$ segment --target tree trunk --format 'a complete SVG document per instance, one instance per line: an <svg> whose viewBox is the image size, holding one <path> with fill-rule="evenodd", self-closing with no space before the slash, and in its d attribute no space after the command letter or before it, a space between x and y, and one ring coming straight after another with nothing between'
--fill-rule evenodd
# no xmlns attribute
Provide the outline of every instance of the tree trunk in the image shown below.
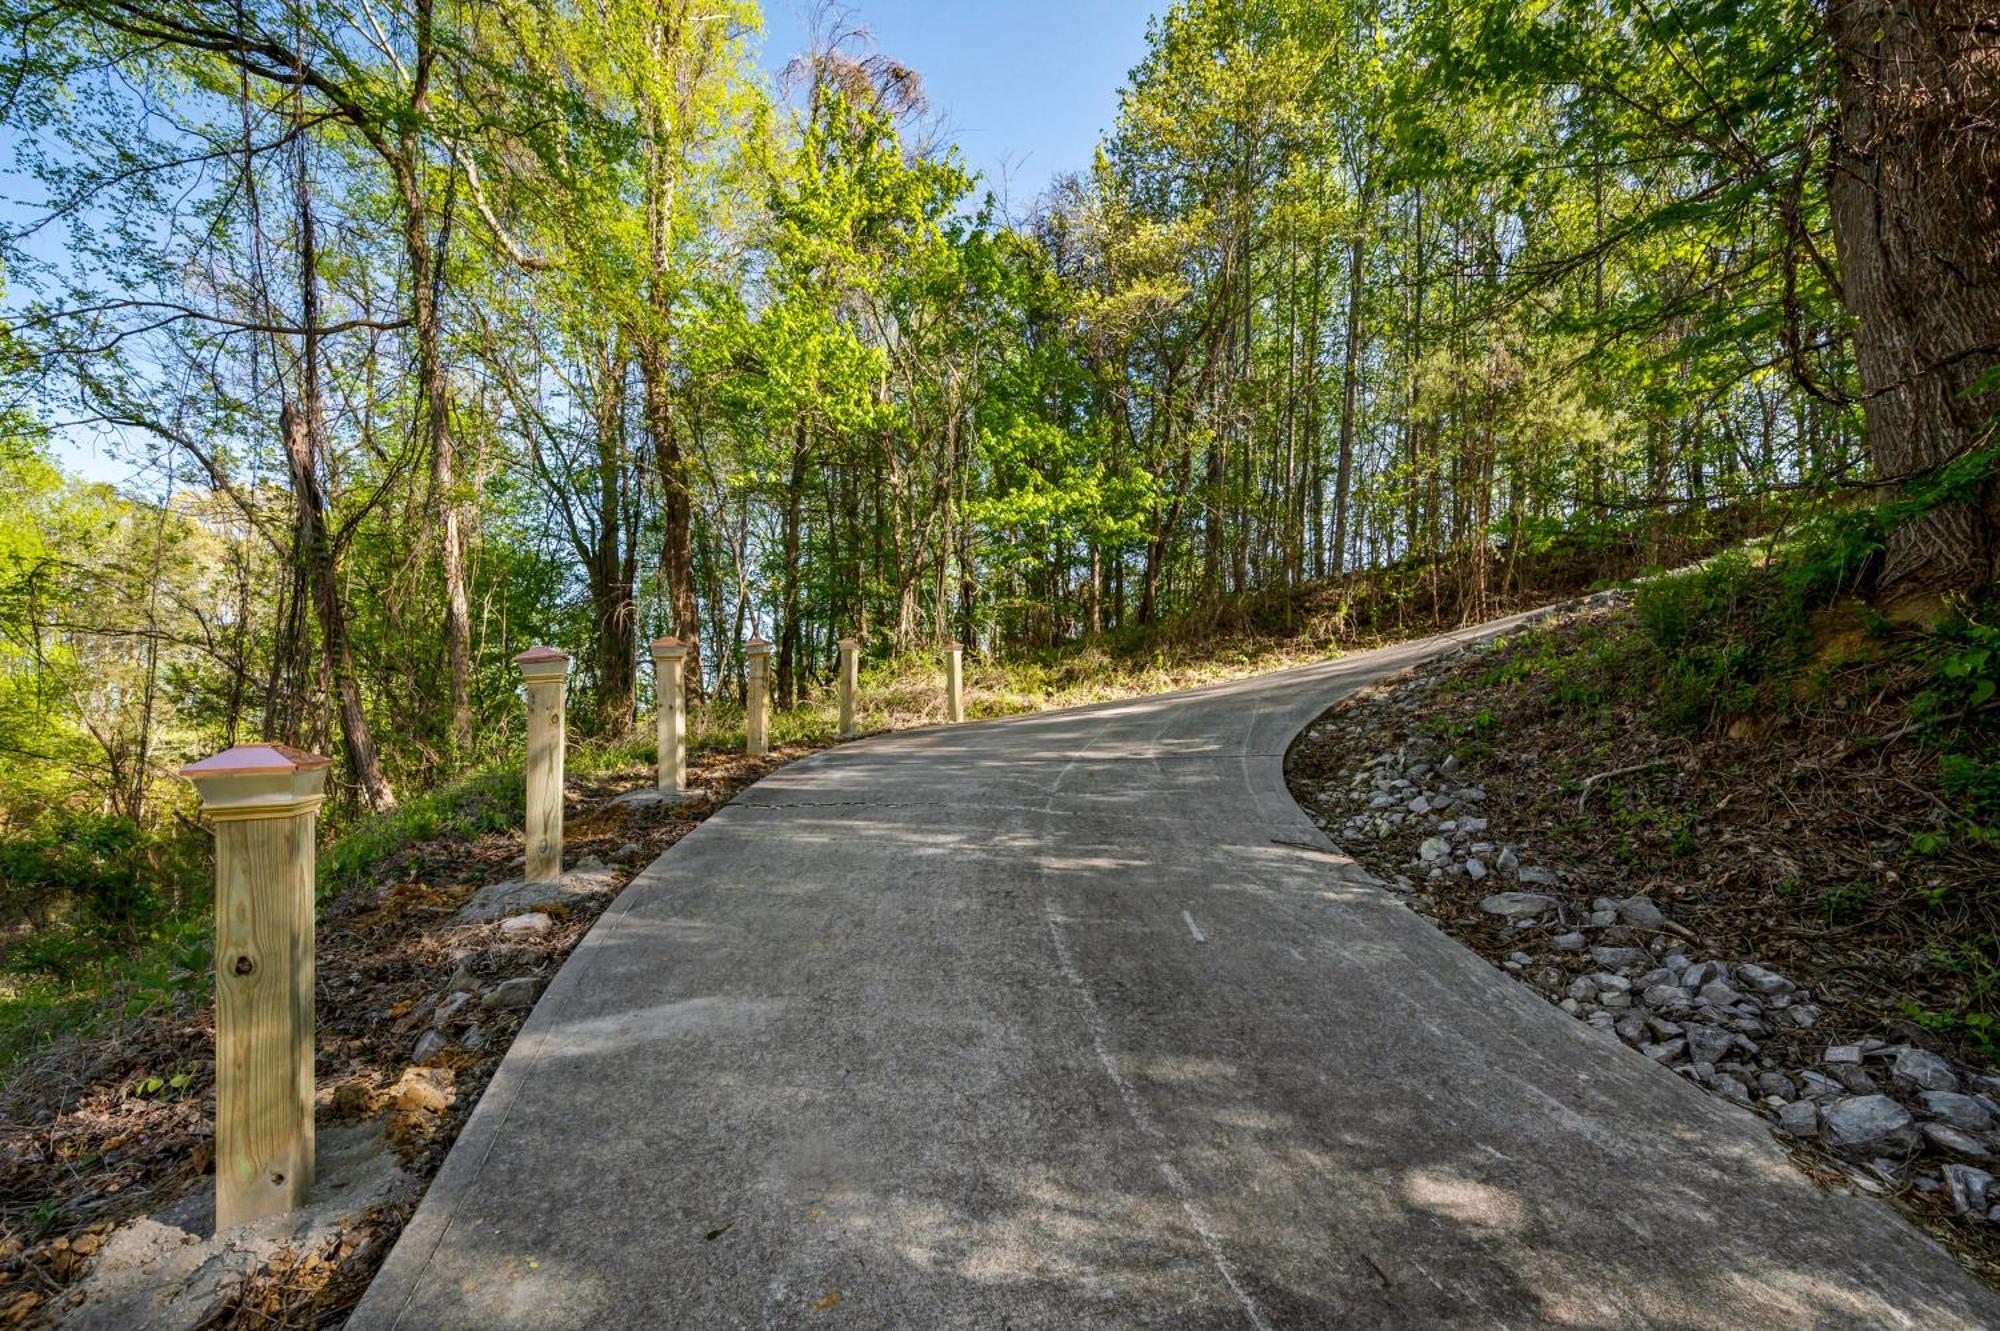
<svg viewBox="0 0 2000 1331"><path fill-rule="evenodd" d="M473 743L473 721L470 697L470 621L455 451L437 305L443 254L433 252L422 178L422 145L417 132L427 112L427 92L434 56L431 0L420 0L416 8L416 35L410 99L410 117L398 140L398 154L391 164L403 205L403 239L411 286L411 318L417 353L422 415L432 466L432 487L439 512L441 567L445 605L443 632L448 677L450 741L456 755L467 755Z"/></svg>
<svg viewBox="0 0 2000 1331"><path fill-rule="evenodd" d="M1993 44L2000 29L2000 0L1828 0L1827 19L1836 54L1838 115L1829 186L1833 232L1841 263L1844 303L1857 322L1855 338L1871 462L1881 479L1900 479L1930 474L1989 439L2000 393L1970 391L2000 357L2000 142L1992 129L2000 110L2000 63ZM1940 593L1974 590L1993 581L2000 552L2000 487L1990 469L1967 492L1904 523L1891 535L1881 584L1889 601L1935 606Z"/></svg>
<svg viewBox="0 0 2000 1331"><path fill-rule="evenodd" d="M591 591L596 624L595 663L601 733L615 736L629 731L635 722L636 663L636 615L633 601L631 545L637 536L625 526L624 422L626 361L617 354L607 358L602 391L596 404L598 516L595 545L590 562Z"/></svg>
<svg viewBox="0 0 2000 1331"><path fill-rule="evenodd" d="M688 701L698 701L702 694L700 631L693 556L691 488L686 457L672 413L669 353L674 291L672 232L678 200L679 170L685 125L680 122L680 107L655 92L646 112L651 141L647 155L645 192L648 325L638 331L646 426L653 443L662 490L661 572L675 633L689 644L685 675ZM680 10L665 5L648 34L654 60L663 69L676 66L683 38Z"/></svg>
<svg viewBox="0 0 2000 1331"><path fill-rule="evenodd" d="M1333 534L1330 564L1332 575L1337 578L1345 571L1348 534L1348 514L1352 476L1358 392L1362 299L1361 283L1365 257L1364 212L1350 241L1348 271L1348 294L1343 361L1342 413L1339 437L1334 500Z"/></svg>
<svg viewBox="0 0 2000 1331"><path fill-rule="evenodd" d="M775 685L776 700L782 709L795 705L797 694L798 658L801 644L800 602L801 582L800 564L802 501L809 451L809 437L806 419L801 415L796 424L793 454L787 488L782 531L783 569L781 595L782 624L780 628Z"/></svg>
<svg viewBox="0 0 2000 1331"><path fill-rule="evenodd" d="M310 585L319 625L323 668L336 696L349 774L370 810L380 812L395 807L395 795L382 770L358 686L336 564L337 555L326 519L327 503L318 478L324 416L318 368L319 306L314 218L303 146L298 157L297 187L302 343L299 364L299 402L291 402L289 393L281 406L279 425L295 500L294 557L302 567L301 582Z"/></svg>

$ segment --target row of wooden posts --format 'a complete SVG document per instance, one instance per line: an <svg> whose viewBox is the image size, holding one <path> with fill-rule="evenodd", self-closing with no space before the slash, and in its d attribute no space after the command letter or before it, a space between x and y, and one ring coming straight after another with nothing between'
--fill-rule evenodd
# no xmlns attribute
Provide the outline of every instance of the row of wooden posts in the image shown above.
<svg viewBox="0 0 2000 1331"><path fill-rule="evenodd" d="M314 1007L316 848L317 818L330 759L278 743L240 744L181 770L196 788L216 837L216 1192L218 1229L293 1209L304 1202L314 1178ZM567 653L537 645L513 659L523 675L527 720L524 878L550 882L561 875ZM651 642L658 698L657 789L674 797L686 791L685 669L688 645L665 636ZM760 756L769 753L769 643L754 637L747 645L746 752ZM842 639L837 677L840 738L857 734L859 642ZM947 717L952 724L964 720L961 643L946 647Z"/></svg>

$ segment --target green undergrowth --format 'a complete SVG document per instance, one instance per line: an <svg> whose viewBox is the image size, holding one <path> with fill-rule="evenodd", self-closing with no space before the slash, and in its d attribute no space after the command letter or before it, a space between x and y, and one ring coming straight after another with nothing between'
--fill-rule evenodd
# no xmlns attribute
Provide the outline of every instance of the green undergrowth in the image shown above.
<svg viewBox="0 0 2000 1331"><path fill-rule="evenodd" d="M1929 624L1892 623L1868 599L1884 526L1880 510L1823 519L1785 539L1729 550L1692 570L1645 579L1634 587L1631 611L1511 634L1481 670L1460 680L1460 704L1443 727L1467 763L1491 761L1535 718L1558 739L1545 759L1558 786L1547 802L1555 833L1652 872L1698 857L1717 803L1736 782L1750 801L1803 775L1794 793L1806 829L1845 828L1850 856L1774 886L1805 926L1876 933L1885 947L1913 948L1923 959L1902 1013L1990 1058L2000 1053L2000 941L1988 923L2000 909L2000 608L1992 602L1951 604ZM1842 782L1888 782L1890 799L1863 819L1813 811L1813 800L1838 800ZM1899 851L1880 862L1883 835L1902 838Z"/></svg>
<svg viewBox="0 0 2000 1331"><path fill-rule="evenodd" d="M68 811L54 814L26 833L0 840L0 900L8 917L23 921L7 936L0 958L0 1068L57 1032L91 1026L102 1017L140 1013L201 989L209 963L205 923L211 896L205 836L177 822L149 830L124 817Z"/></svg>
<svg viewBox="0 0 2000 1331"><path fill-rule="evenodd" d="M471 839L480 835L519 827L525 816L525 782L519 763L502 763L467 774L433 790L406 799L393 810L363 818L347 828L321 850L318 861L320 898L326 899L366 879L383 862L413 845L442 838Z"/></svg>

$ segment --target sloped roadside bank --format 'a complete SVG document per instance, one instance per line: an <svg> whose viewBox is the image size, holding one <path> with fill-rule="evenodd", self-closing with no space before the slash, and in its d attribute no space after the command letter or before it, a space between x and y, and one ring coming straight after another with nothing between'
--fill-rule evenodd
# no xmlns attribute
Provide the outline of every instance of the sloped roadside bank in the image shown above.
<svg viewBox="0 0 2000 1331"><path fill-rule="evenodd" d="M713 750L694 754L691 798L676 805L618 802L619 794L650 783L639 769L572 775L567 784L565 879L555 886L499 893L521 868L518 791L470 782L441 829L376 858L322 908L317 946L319 1187L307 1211L217 1237L212 1221L213 1029L211 1008L195 999L46 1049L9 1082L0 1120L0 1202L8 1230L41 1237L0 1246L0 1326L269 1328L337 1324L365 1290L547 981L633 875L750 783L819 746L787 745L762 760Z"/></svg>
<svg viewBox="0 0 2000 1331"><path fill-rule="evenodd" d="M1632 610L1623 604L1577 613L1438 660L1343 702L1306 730L1287 761L1294 796L1337 843L1455 937L1574 1015L1771 1121L1802 1167L1826 1186L1886 1195L1993 1284L2000 1264L2000 1084L1981 1038L1985 993L1954 959L1990 945L1984 899L1999 870L1989 846L1961 836L1933 754L1895 742L1917 680L1894 654L1836 668L1836 687L1692 728L1662 718Z"/></svg>

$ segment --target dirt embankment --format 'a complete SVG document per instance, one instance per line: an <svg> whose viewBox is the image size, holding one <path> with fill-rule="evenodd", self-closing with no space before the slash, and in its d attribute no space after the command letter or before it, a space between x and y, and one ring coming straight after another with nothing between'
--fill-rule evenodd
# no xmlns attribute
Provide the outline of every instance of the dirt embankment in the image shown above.
<svg viewBox="0 0 2000 1331"><path fill-rule="evenodd" d="M631 877L753 780L812 749L792 745L761 761L734 754L697 754L689 780L694 796L676 804L615 799L651 783L640 771L570 779L566 797L565 878L557 885L509 885L523 865L518 834L419 841L389 856L321 912L317 945L318 1186L309 1209L246 1233L213 1233L213 1009L193 999L37 1051L12 1070L0 1107L0 1326L129 1327L142 1315L191 1329L321 1326L359 1300L548 979Z"/></svg>
<svg viewBox="0 0 2000 1331"><path fill-rule="evenodd" d="M1914 739L1904 704L1922 688L1922 670L1894 657L1815 674L1815 687L1784 706L1691 730L1662 716L1629 608L1580 613L1432 663L1346 701L1309 729L1287 763L1294 794L1336 841L1442 928L1567 1011L1712 1091L1768 1118L1803 1168L1828 1185L1887 1196L1993 1282L2000 1270L2000 1081L1982 1034L1992 995L1967 957L1993 959L2000 855L1947 830L1963 822L1942 792L1936 755Z"/></svg>

